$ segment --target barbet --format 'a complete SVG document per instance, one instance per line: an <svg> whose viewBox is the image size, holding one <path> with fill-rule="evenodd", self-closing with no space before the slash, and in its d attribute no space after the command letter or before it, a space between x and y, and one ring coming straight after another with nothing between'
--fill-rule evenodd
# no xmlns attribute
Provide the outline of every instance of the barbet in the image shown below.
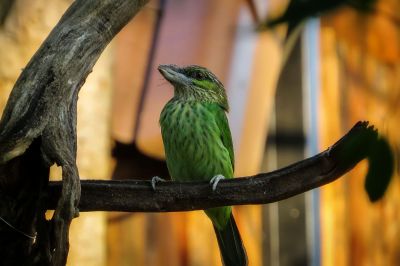
<svg viewBox="0 0 400 266"><path fill-rule="evenodd" d="M234 166L234 155L231 135L226 114L229 109L226 93L222 84L213 73L203 67L195 66L180 67L173 65L160 65L158 69L165 79L169 81L174 87L174 97L165 105L160 116L160 123L166 158L167 166L172 179L179 181L208 180L213 186L214 191L219 181L222 178L233 178ZM204 211L212 221L218 242L223 263L227 266L240 265L247 265L247 256L237 227L230 206L208 209Z"/></svg>

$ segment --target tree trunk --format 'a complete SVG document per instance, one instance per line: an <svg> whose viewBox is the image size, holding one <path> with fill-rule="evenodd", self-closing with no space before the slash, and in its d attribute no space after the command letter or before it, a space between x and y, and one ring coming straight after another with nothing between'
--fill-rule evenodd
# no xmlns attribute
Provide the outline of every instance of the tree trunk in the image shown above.
<svg viewBox="0 0 400 266"><path fill-rule="evenodd" d="M101 53L115 35L136 13L148 1L108 0L99 1L91 0L79 0L74 2L64 15L26 67L17 81L12 91L0 122L0 186L1 196L0 215L3 220L0 224L0 243L4 243L0 256L3 265L23 265L36 264L65 265L69 246L68 240L69 226L72 219L78 215L78 206L80 195L80 185L78 171L76 165L76 109L78 92ZM55 163L62 168L63 187L54 215L50 221L46 221L44 214L46 210L44 192L47 186L49 167ZM37 238L33 237L37 233Z"/></svg>

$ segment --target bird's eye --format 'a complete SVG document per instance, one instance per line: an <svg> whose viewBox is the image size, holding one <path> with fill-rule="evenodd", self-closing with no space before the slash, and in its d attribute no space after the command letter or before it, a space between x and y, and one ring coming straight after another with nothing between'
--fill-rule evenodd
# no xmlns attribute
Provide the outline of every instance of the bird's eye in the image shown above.
<svg viewBox="0 0 400 266"><path fill-rule="evenodd" d="M203 80L205 79L205 75L201 72L196 72L194 73L193 74L193 78L197 79L198 80Z"/></svg>

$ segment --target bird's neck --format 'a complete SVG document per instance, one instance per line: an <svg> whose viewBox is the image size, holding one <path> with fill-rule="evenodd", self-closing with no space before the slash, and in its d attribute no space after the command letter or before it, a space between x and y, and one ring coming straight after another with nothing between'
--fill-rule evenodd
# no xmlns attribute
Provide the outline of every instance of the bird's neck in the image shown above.
<svg viewBox="0 0 400 266"><path fill-rule="evenodd" d="M200 90L196 90L196 89L189 86L175 86L174 89L174 98L176 101L183 102L192 102L196 101L201 102L207 100L206 94L205 96Z"/></svg>
<svg viewBox="0 0 400 266"><path fill-rule="evenodd" d="M189 103L193 104L195 103L216 104L221 106L225 111L229 110L228 102L227 102L226 98L222 98L210 93L207 93L202 90L199 90L195 88L189 87L179 87L175 86L174 92L174 96L172 100L173 101L180 104Z"/></svg>

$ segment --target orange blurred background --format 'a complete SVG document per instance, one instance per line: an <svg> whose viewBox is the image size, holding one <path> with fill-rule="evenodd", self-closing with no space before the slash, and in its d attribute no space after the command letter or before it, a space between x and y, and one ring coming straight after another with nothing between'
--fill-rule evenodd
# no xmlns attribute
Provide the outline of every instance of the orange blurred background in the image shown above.
<svg viewBox="0 0 400 266"><path fill-rule="evenodd" d="M400 3L394 0L378 0L373 13L364 14L349 8L341 8L307 24L288 58L284 58L286 25L259 32L246 0L184 0L152 0L118 35L104 52L81 90L78 105L78 165L81 178L102 179L150 178L156 175L168 178L158 122L159 111L172 95L172 89L156 70L158 64L196 64L205 66L215 73L225 85L231 106L229 116L236 157L235 176L246 176L279 168L328 148L359 120L368 120L387 136L397 155L399 150L400 94ZM367 164L363 162L347 175L324 187L280 202L263 206L242 206L233 208L248 253L250 265L400 265L400 187L398 173L393 179L383 200L373 204L369 202L363 184ZM71 250L67 265L221 265L219 254L211 223L202 212L168 213L97 213L81 213L71 226ZM16 0L0 27L0 112L4 107L9 93L20 72L72 1L68 0ZM258 17L274 16L283 11L288 1L268 0L255 0ZM53 168L52 179L60 178L59 169Z"/></svg>

